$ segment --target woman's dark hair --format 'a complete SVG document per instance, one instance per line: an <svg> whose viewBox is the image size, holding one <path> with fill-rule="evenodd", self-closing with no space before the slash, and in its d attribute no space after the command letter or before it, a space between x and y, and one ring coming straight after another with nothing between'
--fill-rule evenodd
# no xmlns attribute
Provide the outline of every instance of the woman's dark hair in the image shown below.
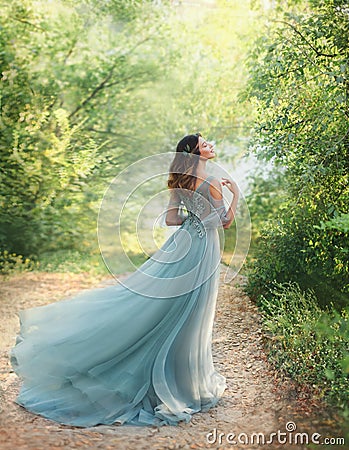
<svg viewBox="0 0 349 450"><path fill-rule="evenodd" d="M168 188L172 189L175 188L180 188L194 190L195 188L197 178L196 173L200 153L199 148L199 142L200 132L195 134L187 135L178 142L176 150L176 154L170 166L168 182ZM191 156L193 155L199 155L197 156Z"/></svg>

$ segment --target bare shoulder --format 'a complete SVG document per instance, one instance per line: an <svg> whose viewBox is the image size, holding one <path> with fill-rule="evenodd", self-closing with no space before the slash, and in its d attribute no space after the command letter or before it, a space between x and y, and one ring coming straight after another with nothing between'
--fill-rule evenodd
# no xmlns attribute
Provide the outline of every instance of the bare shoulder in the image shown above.
<svg viewBox="0 0 349 450"><path fill-rule="evenodd" d="M217 200L221 200L223 198L222 193L222 186L220 181L216 178L212 178L211 177L210 182L209 190L212 197Z"/></svg>

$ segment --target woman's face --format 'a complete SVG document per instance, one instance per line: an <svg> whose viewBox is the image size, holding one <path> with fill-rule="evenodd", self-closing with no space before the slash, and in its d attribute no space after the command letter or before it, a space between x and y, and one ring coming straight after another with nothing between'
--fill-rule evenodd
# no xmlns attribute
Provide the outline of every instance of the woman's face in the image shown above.
<svg viewBox="0 0 349 450"><path fill-rule="evenodd" d="M206 159L211 159L215 157L217 155L216 154L214 150L214 145L208 142L203 138L200 135L199 138L199 144L200 156Z"/></svg>

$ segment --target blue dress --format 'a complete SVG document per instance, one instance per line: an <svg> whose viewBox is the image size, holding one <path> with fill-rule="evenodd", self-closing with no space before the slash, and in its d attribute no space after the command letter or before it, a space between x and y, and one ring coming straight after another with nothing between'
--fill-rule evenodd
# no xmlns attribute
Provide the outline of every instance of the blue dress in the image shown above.
<svg viewBox="0 0 349 450"><path fill-rule="evenodd" d="M216 371L213 364L211 346L212 331L218 287L221 253L219 231L228 220L223 200L215 200L209 193L209 176L195 191L176 189L169 203L185 207L188 213L182 225L169 237L161 248L122 283L83 291L74 297L43 306L19 311L20 329L15 345L10 351L10 360L14 370L23 382L16 402L30 411L62 424L85 427L101 424L160 425L176 425L181 421L189 422L194 413L207 410L216 404L226 388L225 378Z"/></svg>

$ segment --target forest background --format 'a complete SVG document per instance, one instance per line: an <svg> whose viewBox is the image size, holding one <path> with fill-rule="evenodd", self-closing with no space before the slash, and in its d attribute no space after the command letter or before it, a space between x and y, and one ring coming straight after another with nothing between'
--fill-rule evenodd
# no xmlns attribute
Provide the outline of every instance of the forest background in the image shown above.
<svg viewBox="0 0 349 450"><path fill-rule="evenodd" d="M236 181L243 187L252 223L251 247L242 272L248 276L246 292L256 301L263 315L265 331L271 335L267 345L270 358L276 366L297 381L311 387L316 395L334 405L348 419L349 333L349 134L348 109L349 4L342 0L268 0L239 2L234 0L171 1L149 0L15 0L0 3L1 116L0 269L4 278L26 270L107 272L100 255L96 233L96 219L104 192L113 179L127 167L145 157L174 150L173 146L184 134L199 131L207 138L215 140L218 151L218 162L233 167ZM141 264L147 257L138 250L134 237L126 230L125 239L134 262ZM225 262L235 252L236 228L225 230ZM248 171L239 170L244 163Z"/></svg>

